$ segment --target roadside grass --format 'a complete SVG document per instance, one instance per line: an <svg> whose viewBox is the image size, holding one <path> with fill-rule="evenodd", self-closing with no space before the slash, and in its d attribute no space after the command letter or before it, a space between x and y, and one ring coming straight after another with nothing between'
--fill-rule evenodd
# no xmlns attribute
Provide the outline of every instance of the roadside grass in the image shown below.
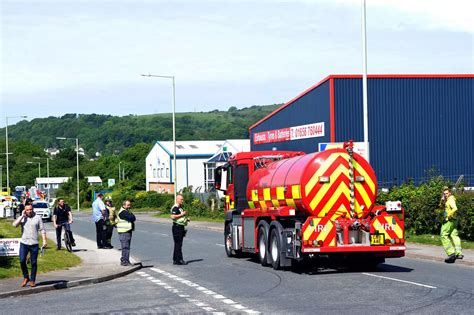
<svg viewBox="0 0 474 315"><path fill-rule="evenodd" d="M441 244L441 240L439 235L432 235L428 234L416 235L413 233L409 231L407 231L405 237L405 238L407 242L423 244L442 246ZM474 249L474 243L473 241L461 240L461 245L463 249Z"/></svg>
<svg viewBox="0 0 474 315"><path fill-rule="evenodd" d="M38 274L56 270L65 269L76 266L82 261L79 257L65 250L56 251L56 243L50 239L48 239L48 246L46 249L43 257L38 256ZM19 261L19 257L0 257L0 279L15 277L21 277L22 275ZM12 220L0 219L0 238L21 238L21 227L16 228L11 225ZM41 246L42 240L41 239L40 244Z"/></svg>

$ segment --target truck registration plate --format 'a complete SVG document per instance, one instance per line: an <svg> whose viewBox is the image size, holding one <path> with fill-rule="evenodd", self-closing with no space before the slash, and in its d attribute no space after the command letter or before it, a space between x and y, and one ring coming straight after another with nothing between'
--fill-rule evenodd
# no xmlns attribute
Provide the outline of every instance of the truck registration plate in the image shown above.
<svg viewBox="0 0 474 315"><path fill-rule="evenodd" d="M373 245L384 245L385 243L385 235L383 234L374 234L370 235L370 244Z"/></svg>

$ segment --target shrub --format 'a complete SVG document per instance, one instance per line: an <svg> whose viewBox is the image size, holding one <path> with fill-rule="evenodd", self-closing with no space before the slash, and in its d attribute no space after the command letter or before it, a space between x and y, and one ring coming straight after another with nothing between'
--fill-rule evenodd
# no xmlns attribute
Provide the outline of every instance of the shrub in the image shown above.
<svg viewBox="0 0 474 315"><path fill-rule="evenodd" d="M435 178L434 177L416 187L412 181L405 183L398 187L394 187L387 193L379 193L377 200L377 204L383 204L389 200L400 200L405 210L405 228L416 234L438 234L444 219L444 203L440 202L443 186L451 186L450 182L446 181L439 177ZM464 239L469 240L474 240L474 194L460 191L455 193L457 201L459 224L458 228L460 236Z"/></svg>

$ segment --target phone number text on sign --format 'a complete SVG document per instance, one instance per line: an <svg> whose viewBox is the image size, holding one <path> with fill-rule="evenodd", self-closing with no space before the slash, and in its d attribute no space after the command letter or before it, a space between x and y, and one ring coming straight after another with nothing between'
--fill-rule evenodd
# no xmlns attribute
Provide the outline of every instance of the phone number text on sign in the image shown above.
<svg viewBox="0 0 474 315"><path fill-rule="evenodd" d="M325 135L324 130L324 122L310 124L291 127L260 132L254 134L254 143L259 144L277 142L297 140L301 139L317 137L322 137Z"/></svg>

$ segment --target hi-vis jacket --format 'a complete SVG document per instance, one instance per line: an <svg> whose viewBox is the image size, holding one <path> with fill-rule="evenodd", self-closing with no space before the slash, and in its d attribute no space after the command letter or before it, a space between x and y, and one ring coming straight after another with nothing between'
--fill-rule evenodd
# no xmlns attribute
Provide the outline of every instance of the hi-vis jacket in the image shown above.
<svg viewBox="0 0 474 315"><path fill-rule="evenodd" d="M446 220L455 219L457 218L457 211L456 200L454 196L452 195L451 195L447 198L445 208L445 214Z"/></svg>
<svg viewBox="0 0 474 315"><path fill-rule="evenodd" d="M134 216L132 212L123 208L121 208L118 213L116 220L117 225L116 223L117 232L119 233L123 233L131 231L133 231L134 227L134 223L130 221L122 219L120 216L120 214L124 211L126 211L133 216Z"/></svg>

